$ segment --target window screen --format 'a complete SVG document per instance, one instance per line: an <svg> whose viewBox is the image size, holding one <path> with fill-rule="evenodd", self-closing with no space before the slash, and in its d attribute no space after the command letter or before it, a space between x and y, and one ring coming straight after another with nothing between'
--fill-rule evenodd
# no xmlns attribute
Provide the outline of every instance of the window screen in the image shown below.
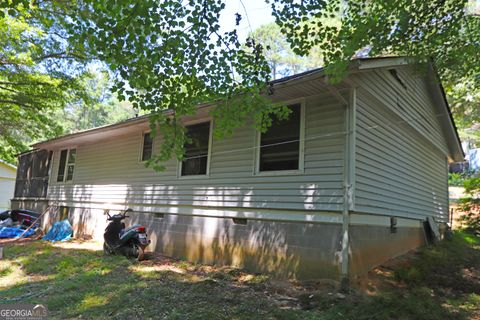
<svg viewBox="0 0 480 320"><path fill-rule="evenodd" d="M207 173L208 153L210 130L210 122L207 122L186 127L187 131L186 134L190 141L184 145L185 159L182 163L181 174L182 176L195 175L203 175Z"/></svg>
<svg viewBox="0 0 480 320"><path fill-rule="evenodd" d="M67 157L68 151L67 149L63 150L62 150L60 155L60 159L57 177L57 182L63 182L64 180L65 170Z"/></svg>
<svg viewBox="0 0 480 320"><path fill-rule="evenodd" d="M274 118L271 126L267 132L261 134L260 148L259 171L295 170L299 170L300 140L300 136L301 108L300 104L296 104L287 107L291 110L288 119L282 120Z"/></svg>
<svg viewBox="0 0 480 320"><path fill-rule="evenodd" d="M145 133L143 136L143 144L141 161L146 161L150 159L152 155L153 147L153 139L150 134L151 133Z"/></svg>

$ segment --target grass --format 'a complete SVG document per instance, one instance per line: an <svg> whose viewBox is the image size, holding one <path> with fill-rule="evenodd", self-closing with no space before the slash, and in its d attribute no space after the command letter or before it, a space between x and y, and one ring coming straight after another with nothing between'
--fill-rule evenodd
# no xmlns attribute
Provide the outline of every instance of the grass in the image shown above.
<svg viewBox="0 0 480 320"><path fill-rule="evenodd" d="M474 319L480 317L480 238L463 232L456 232L451 240L421 250L376 269L368 277L356 280L357 289L346 295L340 294L332 288L316 282L303 283L275 281L264 275L252 274L236 269L198 265L164 258L140 263L134 263L120 256L106 257L99 251L81 249L81 243L74 242L61 246L43 242L29 242L6 247L4 260L0 260L0 303L41 303L47 305L52 318L115 319L276 319Z"/></svg>

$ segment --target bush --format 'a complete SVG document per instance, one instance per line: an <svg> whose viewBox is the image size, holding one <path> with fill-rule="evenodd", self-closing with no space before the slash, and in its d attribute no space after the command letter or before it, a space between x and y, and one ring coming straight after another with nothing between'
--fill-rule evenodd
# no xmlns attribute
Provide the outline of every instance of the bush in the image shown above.
<svg viewBox="0 0 480 320"><path fill-rule="evenodd" d="M468 196L460 199L459 209L465 212L459 219L467 228L473 231L478 234L480 233L480 176L476 176L465 180L464 182L465 192Z"/></svg>
<svg viewBox="0 0 480 320"><path fill-rule="evenodd" d="M448 175L448 184L451 186L463 186L465 182L471 178L475 175L475 172L471 170L465 170L460 173L454 173L456 172L450 173Z"/></svg>
<svg viewBox="0 0 480 320"><path fill-rule="evenodd" d="M448 178L448 184L451 186L462 186L464 181L462 175L459 173L449 173Z"/></svg>

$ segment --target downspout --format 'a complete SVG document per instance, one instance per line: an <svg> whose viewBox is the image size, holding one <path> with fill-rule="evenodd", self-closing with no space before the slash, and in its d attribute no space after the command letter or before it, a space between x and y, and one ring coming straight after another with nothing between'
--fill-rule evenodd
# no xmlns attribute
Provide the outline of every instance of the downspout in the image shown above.
<svg viewBox="0 0 480 320"><path fill-rule="evenodd" d="M352 86L350 93L350 99L348 104L346 104L345 115L345 124L346 130L344 154L344 181L343 185L344 195L344 199L342 217L342 227L341 268L341 289L348 292L350 283L349 270L350 236L349 232L350 218L350 214L354 207L355 154L355 142L356 138L355 134L356 120L356 88Z"/></svg>

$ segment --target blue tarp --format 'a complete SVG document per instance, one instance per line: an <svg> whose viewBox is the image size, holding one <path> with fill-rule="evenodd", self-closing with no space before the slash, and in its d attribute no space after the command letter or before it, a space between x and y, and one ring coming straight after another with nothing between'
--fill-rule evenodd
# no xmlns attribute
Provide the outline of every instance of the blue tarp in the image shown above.
<svg viewBox="0 0 480 320"><path fill-rule="evenodd" d="M0 238L17 238L26 230L18 228L14 227L0 227ZM34 234L34 232L33 228L29 230L28 230L26 234L22 237L28 237Z"/></svg>
<svg viewBox="0 0 480 320"><path fill-rule="evenodd" d="M52 227L48 232L42 239L54 242L55 241L65 241L70 239L73 233L73 230L68 220L65 220L54 223Z"/></svg>

